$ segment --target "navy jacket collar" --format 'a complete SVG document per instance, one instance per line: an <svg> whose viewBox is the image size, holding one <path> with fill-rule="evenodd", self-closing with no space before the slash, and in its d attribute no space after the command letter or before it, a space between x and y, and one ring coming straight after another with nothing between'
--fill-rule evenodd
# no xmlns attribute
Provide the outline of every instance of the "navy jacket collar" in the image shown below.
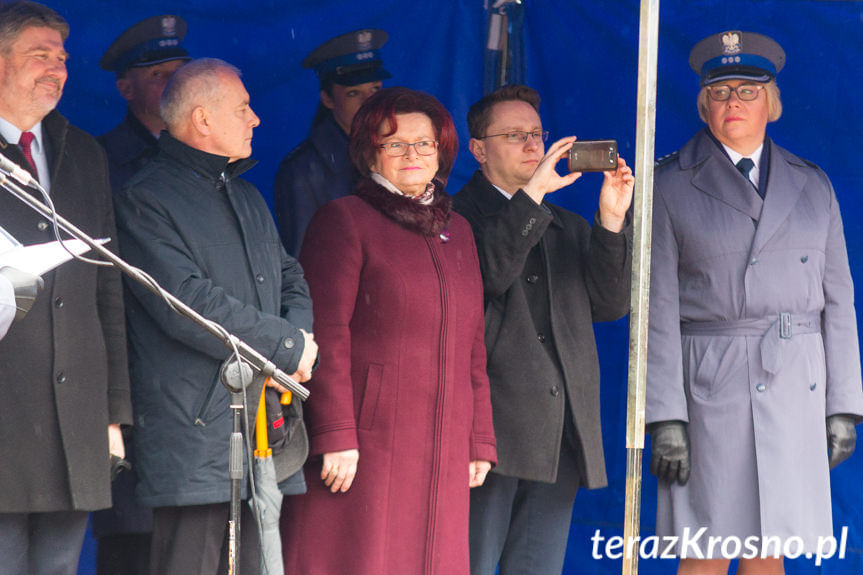
<svg viewBox="0 0 863 575"><path fill-rule="evenodd" d="M160 136L159 143L160 153L192 169L199 175L207 179L216 180L220 179L222 175L229 179L238 176L256 164L255 160L248 158L229 163L229 158L224 156L212 154L192 147L176 139L164 130Z"/></svg>

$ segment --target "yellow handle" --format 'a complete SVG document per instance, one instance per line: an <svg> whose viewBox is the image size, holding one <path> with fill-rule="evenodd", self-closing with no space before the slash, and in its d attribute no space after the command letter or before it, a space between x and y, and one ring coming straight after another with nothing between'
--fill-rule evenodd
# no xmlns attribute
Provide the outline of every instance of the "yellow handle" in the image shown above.
<svg viewBox="0 0 863 575"><path fill-rule="evenodd" d="M256 457L267 457L272 455L272 450L268 444L267 420L266 413L265 393L268 386L265 385L262 390L259 403L256 419L256 449L254 453Z"/></svg>

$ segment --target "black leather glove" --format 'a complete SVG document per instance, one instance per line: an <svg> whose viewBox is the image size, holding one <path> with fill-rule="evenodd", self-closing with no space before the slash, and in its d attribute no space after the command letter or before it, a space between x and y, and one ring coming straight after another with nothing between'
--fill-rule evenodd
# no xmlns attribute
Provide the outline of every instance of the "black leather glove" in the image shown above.
<svg viewBox="0 0 863 575"><path fill-rule="evenodd" d="M836 414L827 417L826 423L827 439L829 455L829 466L831 470L851 456L855 449L856 441L855 417L844 414Z"/></svg>
<svg viewBox="0 0 863 575"><path fill-rule="evenodd" d="M669 421L657 422L650 425L649 431L652 437L652 447L650 471L662 481L669 483L677 482L681 485L687 484L690 474L690 450L687 425L684 421Z"/></svg>

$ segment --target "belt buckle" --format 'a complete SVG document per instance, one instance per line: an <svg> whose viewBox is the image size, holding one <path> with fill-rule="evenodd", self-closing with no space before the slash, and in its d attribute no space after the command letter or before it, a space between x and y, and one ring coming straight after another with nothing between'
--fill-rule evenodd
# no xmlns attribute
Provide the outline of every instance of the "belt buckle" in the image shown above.
<svg viewBox="0 0 863 575"><path fill-rule="evenodd" d="M788 312L781 312L779 315L779 337L782 339L792 339L792 315Z"/></svg>

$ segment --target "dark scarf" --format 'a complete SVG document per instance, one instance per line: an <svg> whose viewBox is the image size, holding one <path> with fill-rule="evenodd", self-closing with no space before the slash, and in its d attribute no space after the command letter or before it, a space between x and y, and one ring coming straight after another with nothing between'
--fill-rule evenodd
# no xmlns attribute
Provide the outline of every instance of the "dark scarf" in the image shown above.
<svg viewBox="0 0 863 575"><path fill-rule="evenodd" d="M389 191L372 180L367 176L363 176L357 184L354 193L383 214L407 229L425 236L448 236L446 229L449 223L452 200L450 195L444 189L444 184L438 179L433 180L434 188L434 198L431 204L423 205L407 196L401 196Z"/></svg>

